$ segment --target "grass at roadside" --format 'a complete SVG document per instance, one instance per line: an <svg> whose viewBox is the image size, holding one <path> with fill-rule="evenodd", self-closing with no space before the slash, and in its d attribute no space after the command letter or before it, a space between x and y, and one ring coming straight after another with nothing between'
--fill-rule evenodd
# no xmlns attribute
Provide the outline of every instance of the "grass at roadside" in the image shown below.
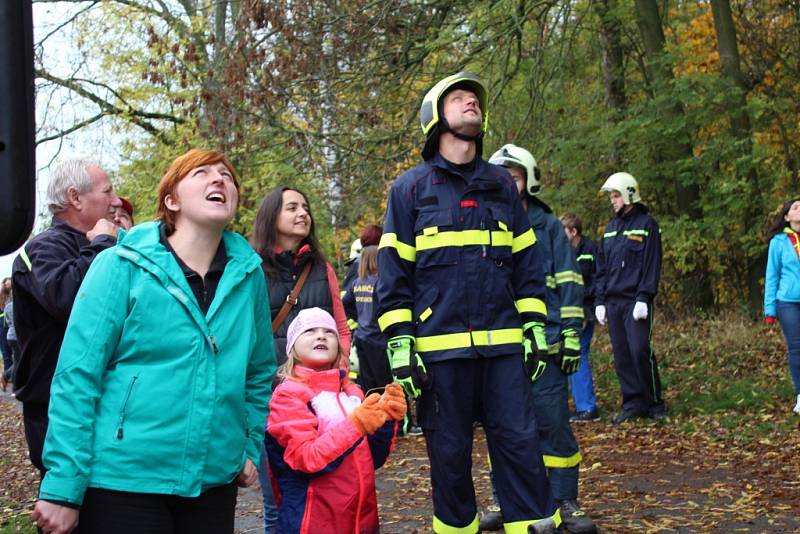
<svg viewBox="0 0 800 534"><path fill-rule="evenodd" d="M653 335L653 349L657 357L671 422L678 431L691 433L699 431L698 425L710 419L718 422L720 428L736 431L733 437L741 443L767 438L771 433L779 435L796 430L800 424L800 418L791 414L796 399L788 370L785 343L779 327L770 327L731 314L712 319L685 318L666 322L656 320ZM609 418L620 409L620 396L607 329L601 326L595 329L592 351L592 362L599 404Z"/></svg>

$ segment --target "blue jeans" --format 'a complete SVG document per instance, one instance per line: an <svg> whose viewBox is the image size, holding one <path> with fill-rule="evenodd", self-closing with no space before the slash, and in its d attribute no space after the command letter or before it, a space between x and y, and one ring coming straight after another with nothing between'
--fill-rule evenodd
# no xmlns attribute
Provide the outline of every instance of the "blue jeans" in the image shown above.
<svg viewBox="0 0 800 534"><path fill-rule="evenodd" d="M800 303L792 302L786 302L777 300L777 315L787 344L789 369L795 388L796 395L800 395Z"/></svg>
<svg viewBox="0 0 800 534"><path fill-rule="evenodd" d="M569 382L576 408L576 412L592 411L597 409L592 373L589 358L591 340L593 335L595 321L586 321L580 340L580 346L581 358L578 370L573 374L569 376Z"/></svg>
<svg viewBox="0 0 800 534"><path fill-rule="evenodd" d="M278 510L275 501L273 490L268 472L267 459L267 454L264 446L262 443L262 452L258 468L259 481L261 488L263 500L264 526L264 530L265 534L275 534L278 518Z"/></svg>

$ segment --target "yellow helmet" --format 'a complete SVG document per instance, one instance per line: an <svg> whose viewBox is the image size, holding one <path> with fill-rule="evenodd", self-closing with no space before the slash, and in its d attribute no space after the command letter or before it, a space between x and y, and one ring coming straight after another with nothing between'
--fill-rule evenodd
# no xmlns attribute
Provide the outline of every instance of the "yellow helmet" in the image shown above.
<svg viewBox="0 0 800 534"><path fill-rule="evenodd" d="M456 85L464 85L474 92L477 97L483 118L481 133L485 133L488 126L488 93L482 80L476 75L470 72L463 71L453 75L449 76L441 80L426 93L421 106L419 116L423 134L429 135L436 124L440 122L439 109L440 99L452 88Z"/></svg>

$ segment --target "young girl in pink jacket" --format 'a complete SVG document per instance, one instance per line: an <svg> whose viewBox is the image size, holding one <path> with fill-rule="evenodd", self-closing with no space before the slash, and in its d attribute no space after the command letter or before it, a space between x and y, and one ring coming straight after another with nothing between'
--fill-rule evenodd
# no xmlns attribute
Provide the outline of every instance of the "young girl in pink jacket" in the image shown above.
<svg viewBox="0 0 800 534"><path fill-rule="evenodd" d="M318 307L301 311L290 325L287 334L287 361L277 370L281 381L273 393L267 427L266 446L273 483L277 483L276 497L279 510L278 533L370 534L379 532L374 471L384 463L394 444L398 421L404 418L406 406L401 388L396 384L386 385L382 394L372 393L365 398L359 387L349 382L345 356L340 346L335 319Z"/></svg>

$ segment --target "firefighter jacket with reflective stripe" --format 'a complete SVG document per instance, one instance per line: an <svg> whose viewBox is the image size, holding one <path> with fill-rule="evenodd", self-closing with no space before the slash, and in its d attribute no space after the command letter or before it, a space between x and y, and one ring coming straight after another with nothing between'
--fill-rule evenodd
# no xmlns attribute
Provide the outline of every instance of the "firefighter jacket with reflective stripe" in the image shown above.
<svg viewBox="0 0 800 534"><path fill-rule="evenodd" d="M595 290L596 251L597 247L594 242L581 235L581 239L575 250L578 263L580 267L584 285L584 318L588 320L594 320Z"/></svg>
<svg viewBox="0 0 800 534"><path fill-rule="evenodd" d="M546 315L542 258L512 179L504 169L477 158L472 172L465 178L437 153L433 158L401 175L390 190L383 235L379 247L379 278L376 291L378 299L378 324L389 337L403 334L416 336L415 350L427 361L495 356L521 353L522 325L530 321L544 322Z"/></svg>
<svg viewBox="0 0 800 534"><path fill-rule="evenodd" d="M648 215L648 208L638 202L627 214L618 213L608 224L597 251L596 292L596 304L600 305L612 300L633 300L651 304L657 293L661 268L662 254L660 230L654 219Z"/></svg>
<svg viewBox="0 0 800 534"><path fill-rule="evenodd" d="M537 244L542 259L546 283L546 296L547 318L546 324L547 342L551 345L558 342L563 331L572 329L580 336L583 319L583 281L574 252L558 219L552 215L552 211L543 201L529 196L527 210L528 219L535 234Z"/></svg>

